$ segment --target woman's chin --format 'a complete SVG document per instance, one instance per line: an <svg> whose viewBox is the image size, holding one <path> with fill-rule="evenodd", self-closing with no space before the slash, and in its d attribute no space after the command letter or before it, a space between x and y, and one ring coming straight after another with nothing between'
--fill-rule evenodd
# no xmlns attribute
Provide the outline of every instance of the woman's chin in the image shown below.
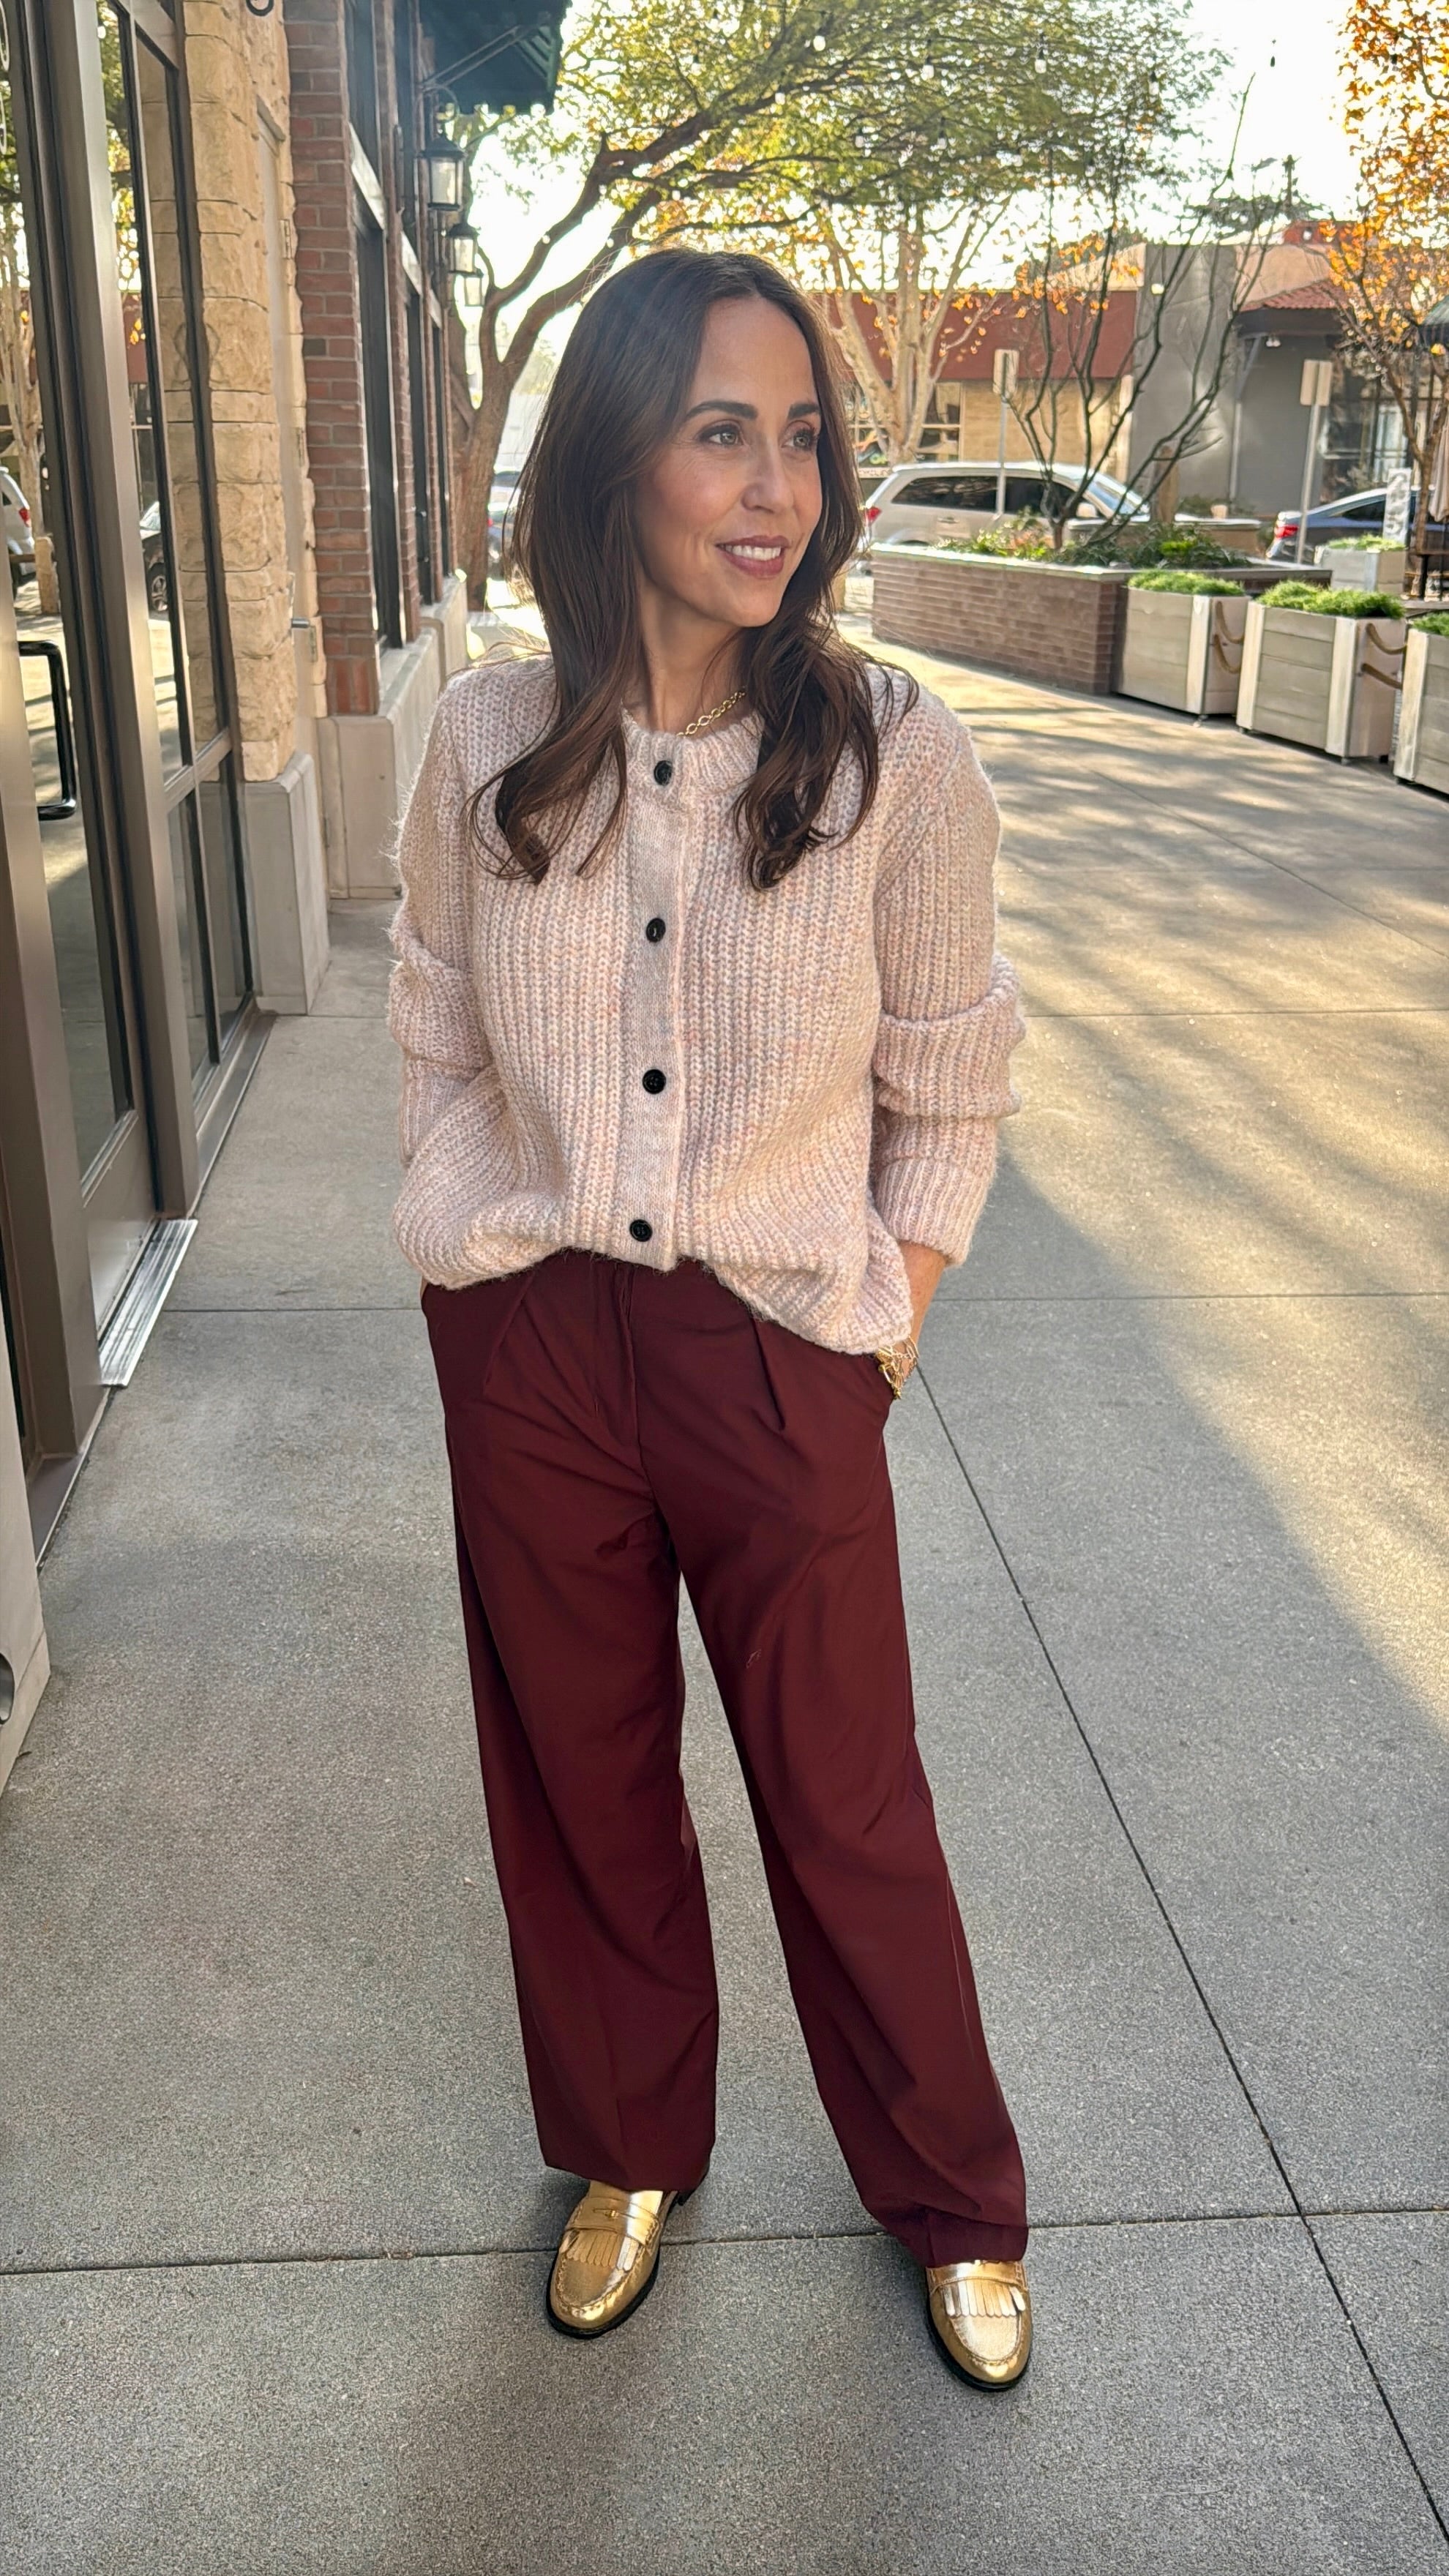
<svg viewBox="0 0 1449 2576"><path fill-rule="evenodd" d="M735 575L727 578L722 593L727 602L723 612L730 623L740 626L759 626L769 623L779 611L787 586L784 576L774 577L767 581L751 575Z"/></svg>

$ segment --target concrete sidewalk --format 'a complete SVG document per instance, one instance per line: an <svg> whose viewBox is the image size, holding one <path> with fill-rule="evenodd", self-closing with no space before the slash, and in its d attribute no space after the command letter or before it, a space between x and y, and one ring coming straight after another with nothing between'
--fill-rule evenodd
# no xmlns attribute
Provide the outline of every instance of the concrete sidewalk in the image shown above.
<svg viewBox="0 0 1449 2576"><path fill-rule="evenodd" d="M471 1737L440 1429L413 1281L390 1249L396 1067L382 1027L384 911L343 911L321 1009L277 1027L205 1201L198 1238L132 1389L115 1400L44 1576L55 1678L0 1814L5 2029L0 2557L36 2576L996 2576L1422 2576L1449 2569L1442 2234L1449 2124L1437 2057L1446 1982L1434 1927L1446 1712L1430 1666L1446 1538L1430 1404L1443 1378L1442 1110L1449 969L1445 808L1389 783L1220 730L918 662L973 724L1007 812L1003 935L1029 986L1026 1099L971 1263L948 1278L892 1436L926 1753L1033 2193L1038 2355L1017 2393L982 2399L949 2378L925 2336L912 2267L864 2221L817 2103L790 2008L744 1803L709 1677L693 1652L687 1767L715 1910L725 2020L719 2149L638 2322L596 2348L560 2342L541 2315L546 2262L572 2187L538 2167Z"/></svg>

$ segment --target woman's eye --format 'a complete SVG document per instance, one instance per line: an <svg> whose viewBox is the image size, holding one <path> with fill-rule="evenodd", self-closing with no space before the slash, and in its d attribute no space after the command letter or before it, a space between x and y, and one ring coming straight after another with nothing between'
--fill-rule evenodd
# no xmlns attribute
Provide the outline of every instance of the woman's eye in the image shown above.
<svg viewBox="0 0 1449 2576"><path fill-rule="evenodd" d="M703 434L704 440L709 443L729 444L738 442L740 434L739 424L731 421L722 421L707 428Z"/></svg>

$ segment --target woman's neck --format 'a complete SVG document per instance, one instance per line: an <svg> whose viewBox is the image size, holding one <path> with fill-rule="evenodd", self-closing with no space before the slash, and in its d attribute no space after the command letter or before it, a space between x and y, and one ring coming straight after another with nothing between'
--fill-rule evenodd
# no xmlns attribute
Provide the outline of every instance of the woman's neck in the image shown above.
<svg viewBox="0 0 1449 2576"><path fill-rule="evenodd" d="M741 630L722 626L645 586L640 601L641 667L625 701L629 712L647 731L677 733L727 700L739 685Z"/></svg>

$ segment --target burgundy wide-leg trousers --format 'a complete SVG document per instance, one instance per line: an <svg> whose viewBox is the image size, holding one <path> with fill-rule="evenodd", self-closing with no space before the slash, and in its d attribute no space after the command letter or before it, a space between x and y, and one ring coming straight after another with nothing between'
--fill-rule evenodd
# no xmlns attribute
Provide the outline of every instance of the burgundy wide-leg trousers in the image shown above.
<svg viewBox="0 0 1449 2576"><path fill-rule="evenodd" d="M677 1626L679 1578L687 1583L744 1771L795 2002L822 2098L865 2208L923 2263L1022 2255L1027 2237L1020 2149L987 2052L968 1953L916 1744L891 1492L882 1437L890 1394L871 1356L830 1352L758 1317L698 1264L666 1272L567 1251L525 1272L453 1292L429 1286L423 1298L447 1423L463 1603L488 1814L511 1946L541 2152L551 2165L625 2188L692 2188L713 2147L717 1998L704 1876L678 1767L684 1692Z"/></svg>

